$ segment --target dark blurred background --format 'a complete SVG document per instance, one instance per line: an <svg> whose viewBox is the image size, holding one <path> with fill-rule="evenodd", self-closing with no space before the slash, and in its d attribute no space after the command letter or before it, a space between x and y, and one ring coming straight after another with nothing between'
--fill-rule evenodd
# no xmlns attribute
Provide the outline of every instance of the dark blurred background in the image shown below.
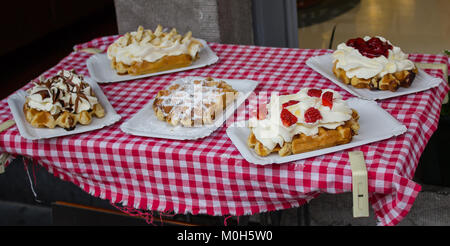
<svg viewBox="0 0 450 246"><path fill-rule="evenodd" d="M94 1L84 0L67 0L63 1L51 0L42 0L38 1L11 1L2 4L0 19L3 33L0 42L0 60L4 69L0 76L2 87L0 98L4 98L55 65L72 51L74 45L92 40L97 37L117 34L116 14L113 0L98 0Z"/></svg>

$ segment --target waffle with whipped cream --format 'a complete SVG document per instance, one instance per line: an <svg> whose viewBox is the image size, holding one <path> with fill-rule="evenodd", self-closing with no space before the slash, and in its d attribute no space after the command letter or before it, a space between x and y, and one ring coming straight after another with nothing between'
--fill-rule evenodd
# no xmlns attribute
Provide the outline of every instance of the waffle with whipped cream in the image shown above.
<svg viewBox="0 0 450 246"><path fill-rule="evenodd" d="M395 46L383 37L372 37L366 36L362 38L351 39L344 43L339 44L336 51L333 54L333 68L332 70L336 77L346 84L351 85L357 88L366 88L374 90L383 90L396 91L401 87L409 87L413 81L418 71L416 67L412 61L408 59L408 55L403 52L399 47Z"/></svg>
<svg viewBox="0 0 450 246"><path fill-rule="evenodd" d="M183 36L177 33L175 27L169 32L164 32L162 26L158 25L154 32L149 29L145 29L140 25L136 31L127 33L119 38L107 48L107 55L111 62L111 67L120 75L130 74L131 75L138 75L152 73L179 68L188 66L199 57L199 51L203 46L200 41L192 37L192 32L190 31Z"/></svg>
<svg viewBox="0 0 450 246"><path fill-rule="evenodd" d="M73 130L77 124L87 125L91 123L93 115L99 118L104 117L105 111L95 95L90 85L85 82L82 75L78 75L75 71L61 70L53 77L46 79L40 78L40 80L34 83L33 87L27 90L26 102L23 106L23 110L26 119L33 127L44 128L53 128L59 126L67 130Z"/></svg>
<svg viewBox="0 0 450 246"><path fill-rule="evenodd" d="M273 94L266 108L265 104L259 106L257 112L251 117L249 122L250 132L247 143L249 148L254 149L255 153L261 156L266 156L272 153L277 153L281 156L285 156L295 154L326 148L351 142L353 136L358 134L359 126L358 122L359 116L356 110L350 108L342 98L340 94L335 91L327 89L325 90L309 88L304 88L297 93L286 95L281 95Z"/></svg>
<svg viewBox="0 0 450 246"><path fill-rule="evenodd" d="M196 78L181 80L173 84L166 89L159 91L153 102L153 108L156 115L159 120L164 121L174 126L179 125L186 127L201 126L207 124L212 124L217 117L222 114L226 107L232 103L239 93L224 81L214 79L209 77L200 79Z"/></svg>

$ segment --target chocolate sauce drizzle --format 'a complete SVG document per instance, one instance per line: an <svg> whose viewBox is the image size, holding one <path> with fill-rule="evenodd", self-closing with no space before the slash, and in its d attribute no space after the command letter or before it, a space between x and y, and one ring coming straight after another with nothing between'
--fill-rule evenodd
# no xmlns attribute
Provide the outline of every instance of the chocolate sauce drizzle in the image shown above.
<svg viewBox="0 0 450 246"><path fill-rule="evenodd" d="M48 79L43 81L35 82L38 86L46 87L46 89L40 90L32 94L40 94L43 100L47 98L51 97L53 105L57 102L61 104L64 109L72 113L76 113L81 102L82 98L89 102L88 97L83 93L84 89L88 87L90 88L89 92L90 96L94 96L92 90L87 83L83 81L83 76L77 74L75 70L71 70L69 77L64 76L64 71ZM75 98L74 102L71 97L66 101L63 100L67 93L75 93ZM67 89L67 91L52 85L57 83L63 83ZM76 75L82 82L78 84L72 81Z"/></svg>

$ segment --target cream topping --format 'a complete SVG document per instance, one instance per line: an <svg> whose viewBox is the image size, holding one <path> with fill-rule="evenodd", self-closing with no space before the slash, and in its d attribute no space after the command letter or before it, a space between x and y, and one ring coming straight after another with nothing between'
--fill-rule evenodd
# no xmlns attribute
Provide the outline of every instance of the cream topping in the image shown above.
<svg viewBox="0 0 450 246"><path fill-rule="evenodd" d="M121 62L128 65L145 61L150 62L154 62L165 56L175 56L183 54L188 54L194 59L202 47L202 44L196 39L192 37L192 32L190 31L183 36L177 33L176 29L174 28L168 33L162 31L162 26L159 24L155 31L150 30L146 30L141 26L135 31L127 33L119 38L107 48L107 55L109 59L115 58L117 62Z"/></svg>
<svg viewBox="0 0 450 246"><path fill-rule="evenodd" d="M364 56L356 49L345 44L347 43L342 43L337 46L337 50L333 54L333 62L337 61L336 67L344 70L349 78L355 77L364 79L368 79L374 77L382 77L389 73L393 73L405 70L410 70L415 68L414 63L408 59L408 55L403 52L399 47L393 45L383 37L377 36L382 42L387 42L393 46L389 53L388 57L382 56L371 58ZM363 39L367 41L372 37L366 36Z"/></svg>
<svg viewBox="0 0 450 246"><path fill-rule="evenodd" d="M68 111L72 113L79 113L85 110L87 111L93 109L93 106L98 103L98 99L95 96L89 84L85 82L82 75L78 75L75 71L62 70L57 73L56 76L46 79L41 78L39 82L33 82L34 86L27 91L28 106L38 110L50 112L52 115L60 113L62 111Z"/></svg>
<svg viewBox="0 0 450 246"><path fill-rule="evenodd" d="M317 134L320 126L329 129L335 129L339 126L345 124L345 121L352 119L352 111L339 93L329 89L322 90L322 95L328 91L333 92L333 104L331 108L327 106L322 105L322 101L321 97L310 97L307 93L310 88L304 88L297 93L288 95L279 95L276 93L272 93L270 101L267 107L268 113L267 118L259 120L255 117L250 118L249 125L257 140L261 142L267 149L272 150L278 145L283 146L284 142L291 142L294 136L302 133L308 136L313 136ZM297 117L297 122L289 127L284 126L280 116L283 104L292 100L299 101L297 104L285 107L288 111ZM305 112L312 107L318 109L323 118L313 123L307 123L304 116Z"/></svg>

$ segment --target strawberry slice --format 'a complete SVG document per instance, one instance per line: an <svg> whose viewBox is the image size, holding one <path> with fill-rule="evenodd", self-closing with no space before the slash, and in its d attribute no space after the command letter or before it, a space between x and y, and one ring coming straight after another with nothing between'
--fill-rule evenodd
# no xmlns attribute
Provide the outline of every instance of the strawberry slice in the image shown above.
<svg viewBox="0 0 450 246"><path fill-rule="evenodd" d="M292 114L289 110L283 108L281 112L280 117L282 122L285 127L288 127L296 123L297 123L298 120L296 116Z"/></svg>
<svg viewBox="0 0 450 246"><path fill-rule="evenodd" d="M294 105L300 102L296 100L291 100L287 102L282 104L282 108L288 107L289 106Z"/></svg>
<svg viewBox="0 0 450 246"><path fill-rule="evenodd" d="M307 91L307 95L311 97L316 97L320 98L321 94L322 94L322 90L320 89L310 89Z"/></svg>
<svg viewBox="0 0 450 246"><path fill-rule="evenodd" d="M308 109L307 109L304 114L305 122L308 123L314 123L319 120L323 118L322 117L319 110L313 107L312 107Z"/></svg>
<svg viewBox="0 0 450 246"><path fill-rule="evenodd" d="M330 91L325 92L322 96L322 104L323 106L327 106L331 109L332 109L333 103L333 93Z"/></svg>

